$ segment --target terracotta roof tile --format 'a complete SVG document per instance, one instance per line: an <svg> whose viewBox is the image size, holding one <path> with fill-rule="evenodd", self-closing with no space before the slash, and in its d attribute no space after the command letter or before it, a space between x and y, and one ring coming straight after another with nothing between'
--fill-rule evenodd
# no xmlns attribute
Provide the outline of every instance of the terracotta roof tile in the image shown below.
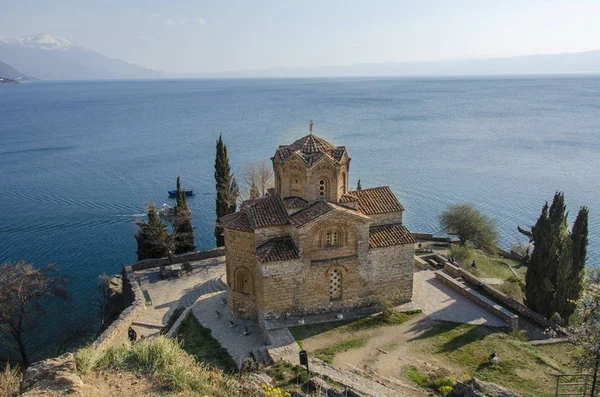
<svg viewBox="0 0 600 397"><path fill-rule="evenodd" d="M369 228L369 248L375 248L418 243L412 236L406 227L401 224L392 224L390 225L376 226Z"/></svg>
<svg viewBox="0 0 600 397"><path fill-rule="evenodd" d="M295 152L301 155L307 165L310 166L323 156L326 156L337 162L341 160L346 150L344 146L337 147L323 139L312 134L303 137L288 145L281 145L276 151L276 155L278 155L282 161L284 161L291 157Z"/></svg>
<svg viewBox="0 0 600 397"><path fill-rule="evenodd" d="M312 204L308 207L295 213L290 216L290 223L296 227L299 227L333 210L333 208L328 202L323 200L319 200Z"/></svg>
<svg viewBox="0 0 600 397"><path fill-rule="evenodd" d="M371 215L403 211L405 210L387 185L383 187L378 187L348 192L349 194L358 198L359 204L359 210L366 215Z"/></svg>
<svg viewBox="0 0 600 397"><path fill-rule="evenodd" d="M357 197L353 195L349 194L343 194L340 199L339 203L357 202L359 201Z"/></svg>
<svg viewBox="0 0 600 397"><path fill-rule="evenodd" d="M309 204L308 203L307 201L300 197L294 196L290 196L288 197L283 198L284 206L289 209L300 209L305 207Z"/></svg>
<svg viewBox="0 0 600 397"><path fill-rule="evenodd" d="M224 226L229 229L241 231L248 232L252 231L253 229L249 221L247 214L244 212L234 212L236 213L228 214L221 218L221 220Z"/></svg>
<svg viewBox="0 0 600 397"><path fill-rule="evenodd" d="M242 204L242 212L246 212L251 225L254 229L263 227L283 225L288 223L288 215L283 203L283 202L279 196L267 196L248 201L250 202Z"/></svg>
<svg viewBox="0 0 600 397"><path fill-rule="evenodd" d="M299 252L292 238L288 236L285 237L272 239L261 245L256 250L256 256L260 262L270 262L291 260L299 258Z"/></svg>

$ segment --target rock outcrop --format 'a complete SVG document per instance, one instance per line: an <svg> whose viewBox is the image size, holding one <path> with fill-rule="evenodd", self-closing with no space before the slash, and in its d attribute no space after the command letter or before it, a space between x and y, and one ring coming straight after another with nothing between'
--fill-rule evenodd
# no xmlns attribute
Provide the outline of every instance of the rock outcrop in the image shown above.
<svg viewBox="0 0 600 397"><path fill-rule="evenodd" d="M82 380L77 374L74 356L69 352L58 357L38 362L30 366L25 372L21 386L22 396L30 397L34 397L52 394L58 395L77 396L89 396L95 394L93 388L84 384Z"/></svg>
<svg viewBox="0 0 600 397"><path fill-rule="evenodd" d="M453 389L446 397L520 397L520 395L496 384L488 382L481 381L475 378L472 378L468 381L463 383L461 382L457 382Z"/></svg>

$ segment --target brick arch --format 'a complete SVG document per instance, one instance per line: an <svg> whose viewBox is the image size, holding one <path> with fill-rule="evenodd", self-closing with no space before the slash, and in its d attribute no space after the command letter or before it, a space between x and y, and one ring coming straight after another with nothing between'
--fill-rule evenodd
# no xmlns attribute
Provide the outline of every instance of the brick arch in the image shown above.
<svg viewBox="0 0 600 397"><path fill-rule="evenodd" d="M235 270L234 277L234 289L236 292L245 293L250 295L254 295L254 285L252 273L245 267L240 267Z"/></svg>
<svg viewBox="0 0 600 397"><path fill-rule="evenodd" d="M309 233L315 240L316 246L325 247L326 243L326 236L328 231L337 231L339 234L339 247L347 246L350 239L357 240L356 229L354 224L348 224L332 223L325 221L323 221L312 227Z"/></svg>

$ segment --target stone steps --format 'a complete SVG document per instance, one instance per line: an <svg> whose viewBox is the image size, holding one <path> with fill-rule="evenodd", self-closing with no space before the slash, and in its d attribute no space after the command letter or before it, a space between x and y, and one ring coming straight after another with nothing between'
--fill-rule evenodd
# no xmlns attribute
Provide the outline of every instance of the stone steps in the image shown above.
<svg viewBox="0 0 600 397"><path fill-rule="evenodd" d="M217 292L226 291L226 285L223 281L223 275L216 278L208 281L199 286L195 287L184 296L183 301L185 307L188 307L194 304L198 298L202 297L201 296Z"/></svg>

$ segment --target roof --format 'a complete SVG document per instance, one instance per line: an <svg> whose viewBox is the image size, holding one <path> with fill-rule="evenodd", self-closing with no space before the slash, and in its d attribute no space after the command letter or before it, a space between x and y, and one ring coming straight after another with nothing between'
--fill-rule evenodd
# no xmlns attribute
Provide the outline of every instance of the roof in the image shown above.
<svg viewBox="0 0 600 397"><path fill-rule="evenodd" d="M236 212L223 216L221 220L224 226L228 229L249 232L253 230L247 215L245 212Z"/></svg>
<svg viewBox="0 0 600 397"><path fill-rule="evenodd" d="M255 199L247 200L242 203L240 211L223 217L221 219L225 227L233 230L250 231L259 228L273 226L284 225L288 223L288 216L282 200L279 196L266 196Z"/></svg>
<svg viewBox="0 0 600 397"><path fill-rule="evenodd" d="M295 196L288 196L290 197L285 197L283 200L284 206L289 209L300 209L305 207L308 205L308 201L303 199L303 198Z"/></svg>
<svg viewBox="0 0 600 397"><path fill-rule="evenodd" d="M336 211L340 211L354 216L358 216L367 219L369 218L366 217L357 210L349 207L347 207L323 200L318 200L309 206L295 213L290 216L290 223L296 227L300 227L323 215L335 210Z"/></svg>
<svg viewBox="0 0 600 397"><path fill-rule="evenodd" d="M336 146L313 134L309 134L297 140L289 145L282 145L276 150L276 154L283 162L297 153L303 158L306 164L310 166L323 156L325 156L336 162L340 162L346 150L344 146Z"/></svg>
<svg viewBox="0 0 600 397"><path fill-rule="evenodd" d="M353 195L345 193L346 194L342 194L342 195L339 201L341 202L339 203L357 202L359 201L357 197Z"/></svg>
<svg viewBox="0 0 600 397"><path fill-rule="evenodd" d="M403 224L389 224L391 225L376 226L369 228L369 248L375 248L418 243Z"/></svg>
<svg viewBox="0 0 600 397"><path fill-rule="evenodd" d="M395 212L404 211L403 207L388 186L381 187L378 187L347 192L348 194L356 197L359 203L358 207L361 212L366 215L371 215ZM339 202L347 202L344 198Z"/></svg>
<svg viewBox="0 0 600 397"><path fill-rule="evenodd" d="M256 248L256 256L260 262L270 262L290 260L299 258L299 252L292 238L288 236L284 237L272 239Z"/></svg>

